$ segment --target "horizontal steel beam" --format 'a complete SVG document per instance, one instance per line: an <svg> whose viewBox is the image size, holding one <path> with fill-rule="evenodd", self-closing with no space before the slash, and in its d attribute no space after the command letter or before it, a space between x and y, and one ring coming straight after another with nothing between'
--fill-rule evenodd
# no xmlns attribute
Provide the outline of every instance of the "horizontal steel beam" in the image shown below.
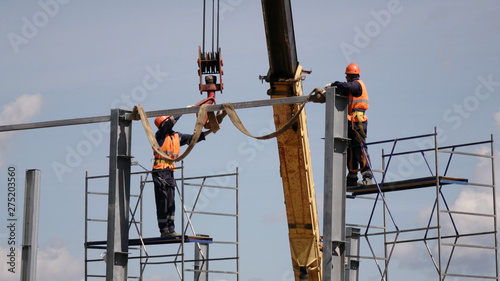
<svg viewBox="0 0 500 281"><path fill-rule="evenodd" d="M15 131L33 129L47 128L65 126L79 125L96 123L109 122L111 117L107 115L106 116L102 116L79 118L29 123L8 125L0 126L0 132ZM308 100L308 96L295 96L291 97L273 99L252 101L232 103L233 107L237 109L270 106L285 104L301 103ZM148 117L155 117L163 115L170 115L193 114L198 112L198 107L188 107L186 108L182 108L150 111L146 112ZM222 104L208 106L207 111L216 111L224 109ZM126 113L123 117L127 120L131 120L131 113Z"/></svg>
<svg viewBox="0 0 500 281"><path fill-rule="evenodd" d="M0 126L0 132L15 131L22 130L35 129L56 127L63 126L67 126L87 124L95 123L108 122L110 121L110 116L108 115L106 116L89 117L83 118L67 119L51 121L37 122L20 124L6 125Z"/></svg>
<svg viewBox="0 0 500 281"><path fill-rule="evenodd" d="M285 104L293 104L300 103L304 102L308 100L309 96L293 96L291 97L281 98L251 101L232 103L233 109L239 109L259 107L270 106ZM151 111L146 112L148 117L155 117L165 115L171 115L192 114L198 112L198 107L189 107L185 108L171 109ZM209 105L207 108L207 112L223 110L224 108L222 104L218 104L214 105ZM124 119L130 119L131 114L126 114Z"/></svg>

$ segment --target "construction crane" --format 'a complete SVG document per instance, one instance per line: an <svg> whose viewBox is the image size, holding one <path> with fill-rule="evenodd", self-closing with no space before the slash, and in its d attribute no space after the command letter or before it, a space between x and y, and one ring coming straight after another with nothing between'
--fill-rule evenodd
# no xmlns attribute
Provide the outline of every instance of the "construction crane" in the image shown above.
<svg viewBox="0 0 500 281"><path fill-rule="evenodd" d="M286 208L292 264L296 280L322 280L322 256L318 216L311 162L306 116L303 109L295 125L277 138L280 162L280 172L283 183L284 196ZM271 85L268 94L272 99L286 97L303 95L302 84L302 76L304 72L298 61L295 43L291 5L290 0L262 0L263 13L269 60L269 71L264 78ZM276 128L282 128L299 109L297 104L291 105L277 105L273 107Z"/></svg>

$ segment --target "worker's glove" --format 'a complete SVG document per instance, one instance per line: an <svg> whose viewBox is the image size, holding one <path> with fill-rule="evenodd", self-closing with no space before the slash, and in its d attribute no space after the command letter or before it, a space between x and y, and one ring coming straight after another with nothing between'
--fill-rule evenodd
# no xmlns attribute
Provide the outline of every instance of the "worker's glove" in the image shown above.
<svg viewBox="0 0 500 281"><path fill-rule="evenodd" d="M322 90L324 89L318 87L313 90L311 94L312 94L309 99L309 100L314 102L317 103L324 103L325 101L325 90Z"/></svg>
<svg viewBox="0 0 500 281"><path fill-rule="evenodd" d="M325 85L324 88L326 91L326 88L331 87L334 85L331 83L329 83Z"/></svg>
<svg viewBox="0 0 500 281"><path fill-rule="evenodd" d="M182 116L180 115L173 115L169 118L172 123L172 126L176 124L177 120Z"/></svg>

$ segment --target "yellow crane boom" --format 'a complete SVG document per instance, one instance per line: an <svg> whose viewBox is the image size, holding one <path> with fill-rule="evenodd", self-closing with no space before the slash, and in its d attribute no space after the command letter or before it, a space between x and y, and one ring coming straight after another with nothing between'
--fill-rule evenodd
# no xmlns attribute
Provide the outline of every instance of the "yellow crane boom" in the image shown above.
<svg viewBox="0 0 500 281"><path fill-rule="evenodd" d="M305 110L303 110L296 124L277 138L280 162L280 172L283 183L284 196L287 216L292 264L295 275L295 280L322 280L322 257L320 235L312 169L308 134ZM303 95L302 84L302 68L297 60L290 0L262 0L263 12L270 66L266 79L270 84L269 95L273 98L278 98ZM276 128L282 128L299 109L299 105L275 105L273 109Z"/></svg>

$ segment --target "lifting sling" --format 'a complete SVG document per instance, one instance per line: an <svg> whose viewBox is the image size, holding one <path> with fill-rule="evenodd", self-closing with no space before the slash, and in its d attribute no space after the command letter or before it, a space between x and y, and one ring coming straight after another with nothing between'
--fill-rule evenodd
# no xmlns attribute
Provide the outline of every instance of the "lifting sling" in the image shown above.
<svg viewBox="0 0 500 281"><path fill-rule="evenodd" d="M310 101L319 102L323 102L322 97L322 93L315 89L309 94L307 99L300 106L298 110L286 124L276 131L267 135L261 136L254 136L245 128L231 103L223 103L224 111L220 114L215 115L214 112L207 112L207 108L210 104L204 104L200 106L197 115L197 119L195 125L193 137L189 145L183 153L177 158L173 159L163 151L161 149L156 139L153 131L147 118L148 118L142 106L138 105L134 106L132 116L132 120L141 120L144 129L148 139L154 151L167 160L177 162L183 160L195 146L201 134L204 127L207 116L209 121L208 123L210 130L215 133L220 129L220 123L226 114L229 116L234 126L246 135L256 139L263 140L273 138L279 136L291 127L297 120L306 103Z"/></svg>

